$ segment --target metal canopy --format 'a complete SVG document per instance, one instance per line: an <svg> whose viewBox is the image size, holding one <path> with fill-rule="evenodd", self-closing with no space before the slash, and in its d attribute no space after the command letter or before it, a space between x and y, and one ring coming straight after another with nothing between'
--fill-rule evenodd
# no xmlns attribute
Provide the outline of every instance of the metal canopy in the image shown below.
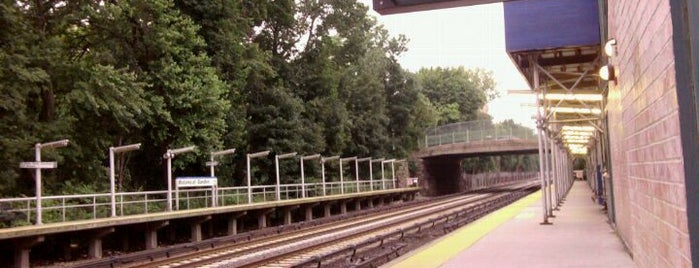
<svg viewBox="0 0 699 268"><path fill-rule="evenodd" d="M494 3L511 1L509 0L373 0L373 7L376 12L382 15L396 14L430 10L450 8Z"/></svg>
<svg viewBox="0 0 699 268"><path fill-rule="evenodd" d="M506 39L507 51L513 62L528 83L536 97L537 107L537 124L543 133L554 142L563 144L565 136L561 132L562 126L592 126L601 131L606 83L599 78L598 69L607 62L601 50L600 39L599 9L596 0L529 0L504 3ZM579 152L583 150L572 150L569 145L569 153Z"/></svg>

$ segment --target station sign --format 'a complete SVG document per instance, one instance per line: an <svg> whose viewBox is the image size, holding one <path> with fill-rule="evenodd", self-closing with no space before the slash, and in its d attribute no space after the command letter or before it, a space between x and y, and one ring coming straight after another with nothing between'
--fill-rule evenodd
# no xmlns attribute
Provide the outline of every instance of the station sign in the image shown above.
<svg viewBox="0 0 699 268"><path fill-rule="evenodd" d="M176 179L176 187L180 188L187 187L212 187L217 186L217 178L215 177L179 177L177 178Z"/></svg>
<svg viewBox="0 0 699 268"><path fill-rule="evenodd" d="M57 167L57 162L21 162L20 164L20 168L29 169L52 169Z"/></svg>

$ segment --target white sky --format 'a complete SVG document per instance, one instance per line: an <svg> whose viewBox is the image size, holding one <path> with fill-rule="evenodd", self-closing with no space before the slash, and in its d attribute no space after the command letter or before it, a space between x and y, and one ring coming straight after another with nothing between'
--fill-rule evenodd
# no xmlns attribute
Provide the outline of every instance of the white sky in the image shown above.
<svg viewBox="0 0 699 268"><path fill-rule="evenodd" d="M370 7L370 15L374 16L389 31L392 36L403 34L409 38L408 51L402 55L399 61L403 67L411 71L417 71L423 67L452 67L463 66L467 68L481 68L493 71L497 89L500 93L501 97L489 103L489 112L497 122L507 119L512 119L516 122L532 128L536 125L531 117L536 109L529 107L521 107L519 103L535 103L532 96L508 95L507 90L529 89L526 82L517 70L505 51L505 45L503 12L502 3L428 11L382 16L372 10L371 0L358 0Z"/></svg>

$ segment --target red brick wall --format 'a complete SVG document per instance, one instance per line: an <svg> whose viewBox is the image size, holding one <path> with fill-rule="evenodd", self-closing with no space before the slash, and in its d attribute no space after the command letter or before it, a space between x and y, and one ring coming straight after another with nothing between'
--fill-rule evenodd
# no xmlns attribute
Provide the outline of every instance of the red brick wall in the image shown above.
<svg viewBox="0 0 699 268"><path fill-rule="evenodd" d="M680 139L677 96L675 82L675 73L670 6L668 0L609 0L609 36L617 39L618 54L611 60L617 69L618 83L611 85L607 108L609 120L615 203L618 231L633 255L635 262L642 267L691 267L685 195L682 150Z"/></svg>

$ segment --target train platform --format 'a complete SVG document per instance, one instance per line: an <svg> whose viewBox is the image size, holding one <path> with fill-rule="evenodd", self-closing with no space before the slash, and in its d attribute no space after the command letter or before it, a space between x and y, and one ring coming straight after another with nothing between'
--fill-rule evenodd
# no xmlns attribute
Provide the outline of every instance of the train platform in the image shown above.
<svg viewBox="0 0 699 268"><path fill-rule="evenodd" d="M575 181L559 211L554 212L555 218L548 219L554 224L541 226L541 191L532 194L471 224L467 225L444 237L387 264L383 267L542 267L636 267L622 242L608 223L605 212L602 207L592 202L590 198L592 194L588 186L583 181Z"/></svg>

